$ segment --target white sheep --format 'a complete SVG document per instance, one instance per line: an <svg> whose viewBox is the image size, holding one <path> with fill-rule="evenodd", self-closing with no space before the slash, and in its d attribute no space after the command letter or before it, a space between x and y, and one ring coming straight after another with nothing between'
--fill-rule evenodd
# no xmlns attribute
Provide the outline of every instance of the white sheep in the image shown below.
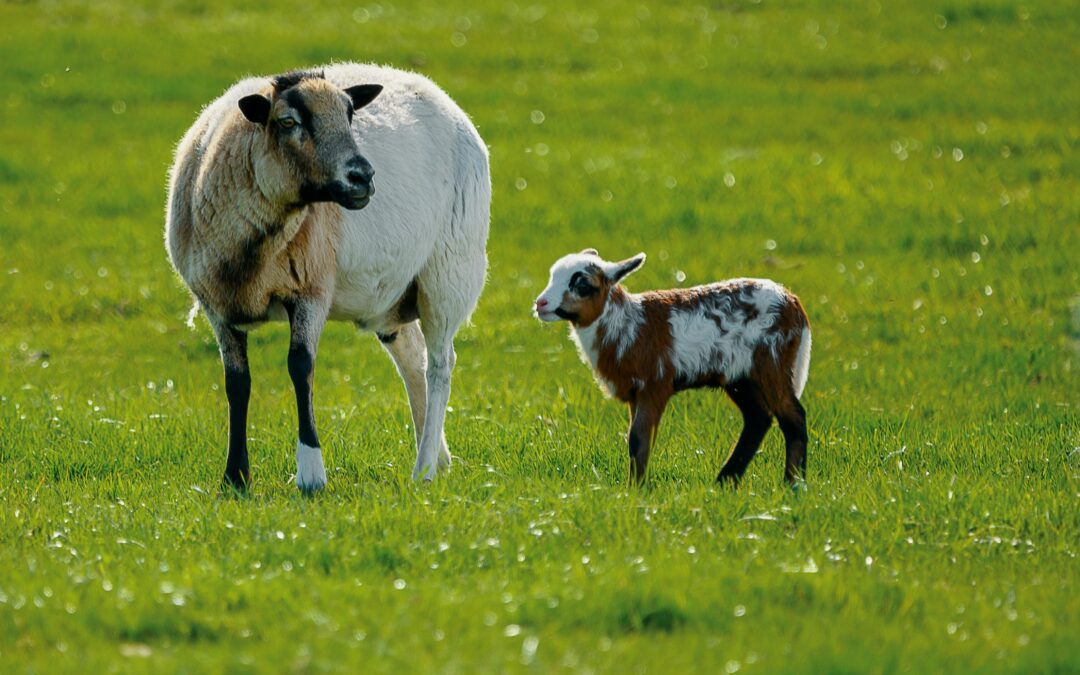
<svg viewBox="0 0 1080 675"><path fill-rule="evenodd" d="M309 70L239 81L205 109L179 144L170 176L165 233L170 260L212 325L220 347L230 409L228 457L224 481L241 489L251 481L246 442L246 421L250 384L247 356L247 329L267 320L288 320L292 329L288 367L296 391L299 421L296 483L303 491L319 490L327 479L313 418L312 379L319 336L327 319L345 320L377 333L405 382L416 434L417 458L412 477L431 479L451 461L443 431L455 355L452 338L474 309L485 280L491 187L486 147L465 113L436 85L420 75L381 66L341 63Z"/></svg>
<svg viewBox="0 0 1080 675"><path fill-rule="evenodd" d="M792 484L805 477L807 437L805 412L799 400L808 376L811 344L809 321L798 298L771 280L735 279L697 287L631 294L618 283L644 263L645 253L620 262L601 260L594 248L560 258L551 268L549 285L535 302L534 312L541 321L568 320L571 325L571 335L604 392L630 405L631 426L628 438L632 475L639 481L644 481L650 450L668 400L680 390L703 387L722 387L741 410L744 423L742 432L717 480L737 484L776 416L786 441L786 480Z"/></svg>

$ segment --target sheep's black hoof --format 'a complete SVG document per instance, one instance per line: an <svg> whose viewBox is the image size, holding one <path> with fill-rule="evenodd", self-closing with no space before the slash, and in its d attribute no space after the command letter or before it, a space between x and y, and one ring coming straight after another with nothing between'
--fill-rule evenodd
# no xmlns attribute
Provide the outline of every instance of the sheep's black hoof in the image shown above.
<svg viewBox="0 0 1080 675"><path fill-rule="evenodd" d="M733 491L738 489L739 485L739 477L733 474L729 474L722 472L717 476L717 483L720 487L728 489Z"/></svg>
<svg viewBox="0 0 1080 675"><path fill-rule="evenodd" d="M251 480L250 471L227 469L222 480L222 489L224 493L242 495L247 493Z"/></svg>

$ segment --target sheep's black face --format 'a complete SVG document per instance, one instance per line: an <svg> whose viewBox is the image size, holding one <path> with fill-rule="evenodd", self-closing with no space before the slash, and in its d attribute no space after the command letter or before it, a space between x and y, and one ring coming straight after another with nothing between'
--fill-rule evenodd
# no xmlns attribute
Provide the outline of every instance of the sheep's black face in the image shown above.
<svg viewBox="0 0 1080 675"><path fill-rule="evenodd" d="M354 112L371 102L383 88L378 85L361 85L340 90L318 75L299 74L282 76L275 81L275 93L272 99L257 94L240 100L240 108L248 120L264 125L269 149L265 161L256 165L256 178L264 192L287 203L308 204L318 202L335 202L348 209L361 209L368 204L374 192L373 169L367 159L360 154L351 124Z"/></svg>

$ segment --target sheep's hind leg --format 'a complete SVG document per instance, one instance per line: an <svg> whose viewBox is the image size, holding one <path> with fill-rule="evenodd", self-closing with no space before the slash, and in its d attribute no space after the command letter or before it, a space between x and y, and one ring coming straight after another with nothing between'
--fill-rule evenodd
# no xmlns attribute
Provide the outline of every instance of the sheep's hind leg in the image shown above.
<svg viewBox="0 0 1080 675"><path fill-rule="evenodd" d="M247 449L246 428L251 382L247 356L247 334L219 321L211 321L217 339L224 369L225 386L229 407L228 455L223 481L223 486L243 492L251 482L251 476Z"/></svg>
<svg viewBox="0 0 1080 675"><path fill-rule="evenodd" d="M736 443L718 476L717 481L737 486L753 457L759 448L772 423L772 416L761 402L756 387L747 382L741 382L726 389L727 393L739 408L742 414L744 426Z"/></svg>
<svg viewBox="0 0 1080 675"><path fill-rule="evenodd" d="M313 406L313 378L318 342L328 314L328 305L316 299L302 298L285 303L290 322L291 335L288 359L288 370L294 386L298 413L298 438L296 454L297 471L296 476L297 488L306 493L318 491L326 485L327 479L320 445L315 428Z"/></svg>
<svg viewBox="0 0 1080 675"><path fill-rule="evenodd" d="M468 250L464 246L456 251L461 258L448 260L442 259L423 271L418 279L419 285L418 307L421 327L427 348L427 368L426 373L427 395L424 426L413 473L413 479L434 480L441 463L448 463L449 457L444 432L445 419L451 390L451 376L456 360L453 341L457 331L475 306L483 285L485 267L483 250L474 251L475 257L469 261L461 259Z"/></svg>
<svg viewBox="0 0 1080 675"><path fill-rule="evenodd" d="M427 402L426 361L426 348L423 334L418 323L414 321L389 334L379 334L379 339L394 362L398 372L404 383L412 415L416 446L419 453L425 421ZM450 465L450 454L443 443L438 460L439 469Z"/></svg>
<svg viewBox="0 0 1080 675"><path fill-rule="evenodd" d="M413 479L433 480L437 474L441 457L449 455L446 444L444 432L445 417L450 394L451 377L456 358L451 334L447 335L440 331L434 336L426 335L428 360L426 375L427 394L425 420L418 449L416 464L413 471Z"/></svg>

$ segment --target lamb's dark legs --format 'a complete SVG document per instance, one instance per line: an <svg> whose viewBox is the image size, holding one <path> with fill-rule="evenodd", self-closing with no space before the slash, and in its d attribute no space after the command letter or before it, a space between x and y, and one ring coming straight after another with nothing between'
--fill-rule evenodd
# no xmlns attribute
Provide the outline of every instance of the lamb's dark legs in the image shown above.
<svg viewBox="0 0 1080 675"><path fill-rule="evenodd" d="M251 386L251 380L247 357L247 336L244 332L223 324L214 326L224 368L226 394L229 404L229 434L227 462L222 484L238 490L245 490L251 480L246 437L246 425Z"/></svg>
<svg viewBox="0 0 1080 675"><path fill-rule="evenodd" d="M326 311L323 304L310 299L296 299L285 304L290 320L291 335L288 359L288 370L294 386L298 415L298 431L296 484L301 490L307 492L316 491L324 487L327 481L321 450L315 427L313 405L313 377L318 341L326 319Z"/></svg>
<svg viewBox="0 0 1080 675"><path fill-rule="evenodd" d="M655 439L660 421L669 397L661 395L639 396L630 406L632 419L628 438L629 452L631 460L631 476L639 485L645 481L648 462L652 444Z"/></svg>
<svg viewBox="0 0 1080 675"><path fill-rule="evenodd" d="M772 416L764 406L756 389L751 383L741 382L726 389L728 394L739 408L742 414L744 425L739 438L732 450L730 455L719 473L717 480L722 483L729 483L734 486L738 483L761 444L772 423Z"/></svg>
<svg viewBox="0 0 1080 675"><path fill-rule="evenodd" d="M788 483L793 484L800 480L804 480L806 476L806 466L808 437L804 410L797 398L792 395L784 412L778 413L777 418L780 428L784 435L786 446L786 454L785 477Z"/></svg>

